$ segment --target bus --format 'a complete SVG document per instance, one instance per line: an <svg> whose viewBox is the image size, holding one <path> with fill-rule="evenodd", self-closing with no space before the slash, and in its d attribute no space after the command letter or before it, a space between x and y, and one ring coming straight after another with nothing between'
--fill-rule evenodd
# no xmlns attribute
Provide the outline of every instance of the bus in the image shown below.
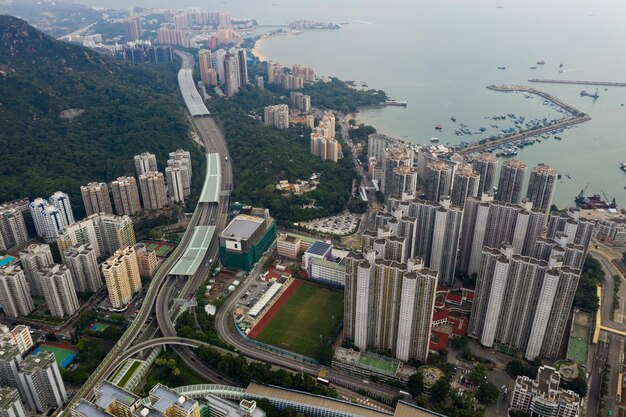
<svg viewBox="0 0 626 417"><path fill-rule="evenodd" d="M322 384L328 386L330 385L330 381L324 378L318 377L317 376L316 381L317 383Z"/></svg>

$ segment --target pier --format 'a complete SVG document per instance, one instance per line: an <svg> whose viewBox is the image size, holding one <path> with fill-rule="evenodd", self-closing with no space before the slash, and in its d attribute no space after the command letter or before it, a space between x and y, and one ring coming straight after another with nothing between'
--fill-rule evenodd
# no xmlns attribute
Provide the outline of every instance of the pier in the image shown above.
<svg viewBox="0 0 626 417"><path fill-rule="evenodd" d="M506 144L530 137L537 136L554 130L568 127L582 123L591 120L591 117L548 93L527 86L509 85L491 85L486 88L491 90L503 92L522 92L537 95L551 102L569 113L572 117L535 129L523 130L514 134L494 139L489 141L473 143L458 151L461 154L469 154L484 151L488 149Z"/></svg>
<svg viewBox="0 0 626 417"><path fill-rule="evenodd" d="M530 79L529 82L536 83L564 84L573 85L601 86L609 87L626 87L626 83L616 82L591 81L578 81L547 79Z"/></svg>

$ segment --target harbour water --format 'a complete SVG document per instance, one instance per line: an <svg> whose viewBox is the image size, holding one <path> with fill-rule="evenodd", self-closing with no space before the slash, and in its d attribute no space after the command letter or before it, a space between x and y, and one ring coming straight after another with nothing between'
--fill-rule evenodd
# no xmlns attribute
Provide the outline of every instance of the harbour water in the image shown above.
<svg viewBox="0 0 626 417"><path fill-rule="evenodd" d="M182 0L176 7L190 6L228 10L235 16L255 17L260 24L283 24L291 20L309 19L346 24L339 30L310 30L298 35L276 36L264 42L260 51L270 59L286 65L297 63L314 66L319 74L336 76L345 80L364 81L370 88L383 89L394 99L409 101L407 107L385 107L362 110L358 116L360 122L374 125L380 132L415 143L428 143L430 137L438 137L441 143L457 144L461 141L476 140L486 135L458 136L453 133L460 123L466 124L471 131L497 123L484 116L513 114L531 119L555 116L555 112L538 98L527 99L521 94L507 94L486 90L488 84L527 84L529 78L544 78L626 82L625 25L626 3L607 0L588 2L529 0L514 2L503 0L392 0L381 2L361 0L320 1L290 0L230 0L208 6L201 0ZM563 175L558 185L555 203L562 207L573 204L573 197L589 182L587 193L602 192L617 198L619 207L626 207L626 174L619 167L618 161L626 160L626 105L626 87L599 88L599 99L579 96L582 89L595 93L595 88L576 85L532 84L536 88L550 93L591 116L592 120L559 134L561 141L551 138L519 150L517 157L532 166L542 162L550 164ZM172 7L167 0L136 0L137 5ZM82 0L94 6L104 0ZM437 123L444 125L441 133L433 130Z"/></svg>
<svg viewBox="0 0 626 417"><path fill-rule="evenodd" d="M339 31L307 32L297 36L279 36L264 43L261 52L269 58L287 65L299 63L315 66L319 73L367 83L370 88L381 88L394 98L409 101L407 108L387 107L364 110L357 116L360 122L373 125L381 132L415 143L428 143L429 137L438 136L441 143L457 144L462 140L475 140L485 135L457 136L453 133L462 122L472 131L500 122L484 119L485 116L513 113L530 119L554 116L554 111L537 98L527 99L521 94L505 94L485 89L488 84L527 84L529 78L580 79L585 80L626 81L626 57L616 52L626 37L626 31L612 15L608 2L603 10L590 9L570 3L558 5L505 3L501 10L495 2L444 2L424 6L409 24L406 17L395 19L372 19L370 24L352 20ZM626 158L626 106L626 88L600 88L598 100L580 96L581 89L592 89L575 85L532 84L535 88L547 91L590 115L592 120L560 134L563 140L547 139L518 151L517 157L532 166L544 161L562 173L554 201L562 207L573 204L573 197L589 183L587 193L604 191L626 208L626 174L619 169L618 161ZM443 124L442 132L434 131L434 125ZM334 45L331 51L321 45ZM536 65L542 59L546 65Z"/></svg>

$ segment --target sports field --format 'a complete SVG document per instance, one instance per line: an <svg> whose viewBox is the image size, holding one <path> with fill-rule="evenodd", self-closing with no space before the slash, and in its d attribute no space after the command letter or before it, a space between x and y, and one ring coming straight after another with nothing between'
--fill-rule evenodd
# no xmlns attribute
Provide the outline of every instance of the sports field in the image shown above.
<svg viewBox="0 0 626 417"><path fill-rule="evenodd" d="M78 349L70 345L48 342L42 342L35 349L32 353L34 355L41 351L45 351L54 353L56 361L59 367L66 368L74 359L78 353Z"/></svg>
<svg viewBox="0 0 626 417"><path fill-rule="evenodd" d="M587 360L588 344L586 340L570 337L567 352L567 357L572 359L575 362L582 365L586 365Z"/></svg>
<svg viewBox="0 0 626 417"><path fill-rule="evenodd" d="M327 289L308 283L301 283L261 331L256 340L271 345L314 358L320 347L320 333L325 344L334 335L334 329L343 316L343 296L341 292Z"/></svg>
<svg viewBox="0 0 626 417"><path fill-rule="evenodd" d="M175 246L174 244L158 242L150 241L141 241L146 245L146 249L155 251L158 257L165 257L173 250Z"/></svg>
<svg viewBox="0 0 626 417"><path fill-rule="evenodd" d="M392 361L367 355L362 353L359 357L358 364L367 368L371 368L379 370L383 373L391 375L395 375L398 367L398 364Z"/></svg>

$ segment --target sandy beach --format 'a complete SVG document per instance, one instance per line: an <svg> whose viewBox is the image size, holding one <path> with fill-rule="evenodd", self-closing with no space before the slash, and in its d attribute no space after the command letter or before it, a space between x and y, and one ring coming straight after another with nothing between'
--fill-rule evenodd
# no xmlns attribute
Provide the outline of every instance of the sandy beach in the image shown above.
<svg viewBox="0 0 626 417"><path fill-rule="evenodd" d="M262 54L261 49L262 46L266 39L269 39L266 37L261 37L256 41L253 49L252 50L252 54L262 62L264 61L268 61L268 59Z"/></svg>

